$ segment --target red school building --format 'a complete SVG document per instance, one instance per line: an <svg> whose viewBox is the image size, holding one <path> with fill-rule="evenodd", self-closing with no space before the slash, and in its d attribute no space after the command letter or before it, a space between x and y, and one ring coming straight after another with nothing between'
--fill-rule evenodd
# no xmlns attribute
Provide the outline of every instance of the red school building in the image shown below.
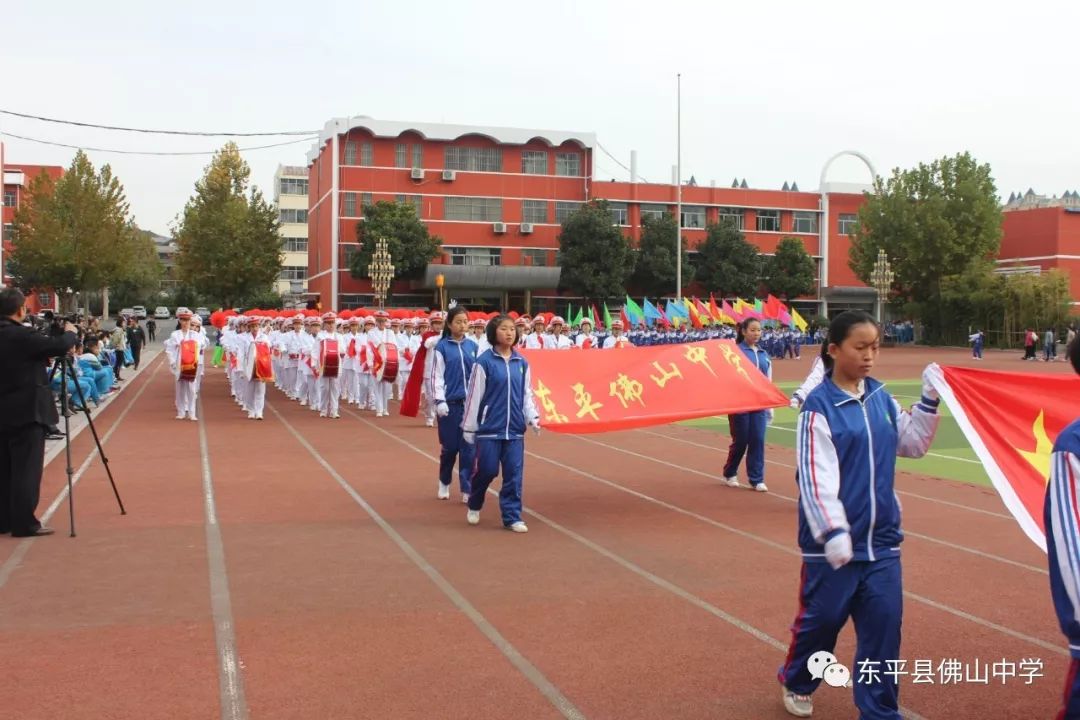
<svg viewBox="0 0 1080 720"><path fill-rule="evenodd" d="M6 164L4 157L4 145L0 142L0 174L3 190L0 218L2 227L2 241L0 241L0 277L4 286L10 285L12 280L7 271L7 259L13 247L15 213L27 196L30 184L40 173L45 172L55 181L63 175L64 167L52 166L17 164ZM58 310L57 296L52 292L44 290L27 294L27 305L32 313L46 309Z"/></svg>
<svg viewBox="0 0 1080 720"><path fill-rule="evenodd" d="M640 236L642 218L652 213L676 212L677 188L672 184L594 181L593 150L597 143L592 133L381 121L362 116L329 120L309 155L309 293L319 298L325 308L342 309L373 304L370 281L351 277L349 262L358 247L356 230L364 206L382 200L413 203L421 220L443 240L443 255L428 266L422 278L394 282L391 305L428 307L435 303L436 276L443 275L448 296L476 309L556 310L577 298L559 294L558 236L562 222L584 202L600 198L610 202L614 220L635 242ZM795 303L809 314L850 307L872 308L876 293L856 278L848 266L848 234L853 228L865 187L825 182L830 160L823 172L821 191L770 190L682 185L682 225L692 253L704 239L706 224L731 219L763 253L772 253L781 237L798 236L818 265L818 292Z"/></svg>
<svg viewBox="0 0 1080 720"><path fill-rule="evenodd" d="M998 273L1038 273L1055 269L1065 272L1070 278L1070 294L1074 311L1080 314L1080 193L1068 190L1059 199L1036 195L1030 188L1025 194L1014 194L1004 206L1003 237L998 260Z"/></svg>

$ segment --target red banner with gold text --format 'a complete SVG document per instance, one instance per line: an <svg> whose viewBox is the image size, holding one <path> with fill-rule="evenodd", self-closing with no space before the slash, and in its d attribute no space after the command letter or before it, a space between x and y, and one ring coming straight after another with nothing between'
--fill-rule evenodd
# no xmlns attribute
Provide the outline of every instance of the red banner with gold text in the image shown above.
<svg viewBox="0 0 1080 720"><path fill-rule="evenodd" d="M529 362L535 402L545 430L581 434L623 430L690 419L773 408L788 405L787 397L767 379L729 339L704 342L603 350L541 350L521 351Z"/></svg>

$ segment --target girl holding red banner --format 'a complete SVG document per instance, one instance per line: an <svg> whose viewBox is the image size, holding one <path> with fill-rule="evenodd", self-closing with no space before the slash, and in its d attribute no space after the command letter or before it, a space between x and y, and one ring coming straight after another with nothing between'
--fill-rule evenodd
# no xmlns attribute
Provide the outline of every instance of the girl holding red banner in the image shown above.
<svg viewBox="0 0 1080 720"><path fill-rule="evenodd" d="M900 651L903 594L899 545L903 542L900 505L894 492L896 457L924 457L932 442L939 422L939 397L929 378L940 371L934 364L924 369L922 399L908 412L870 375L880 347L880 329L871 316L863 311L847 311L837 316L830 324L827 343L834 367L808 395L800 413L796 432L797 480L799 488L799 542L803 557L798 614L792 627L793 638L786 661L779 671L784 708L793 716L810 717L813 710L811 696L821 681L825 663L822 653L833 654L836 639L849 617L854 618L857 644L854 663L849 667L886 667L887 663L903 657ZM882 672L879 680L855 683L854 696L861 718L899 720L897 676Z"/></svg>
<svg viewBox="0 0 1080 720"><path fill-rule="evenodd" d="M729 415L729 423L732 439L723 473L726 483L732 487L739 487L738 470L745 454L749 482L752 489L761 492L768 492L764 480L764 454L766 430L774 412L770 409ZM768 352L758 347L762 332L760 320L750 318L739 323L736 341L739 348L754 367L771 380L772 376L772 367Z"/></svg>
<svg viewBox="0 0 1080 720"><path fill-rule="evenodd" d="M528 361L515 349L518 339L514 320L507 315L499 315L487 325L487 336L492 348L477 359L470 377L464 412L463 439L471 445L475 444L476 458L468 502L467 523L477 526L488 488L501 469L503 477L499 497L503 526L513 532L524 533L529 530L521 518L524 457L524 435L526 428L531 426L538 435L540 428L540 418L533 399Z"/></svg>
<svg viewBox="0 0 1080 720"><path fill-rule="evenodd" d="M1067 675L1062 708L1057 716L1058 720L1074 720L1080 718L1080 502L1076 499L1080 493L1080 418L1068 425L1058 436L1053 447L1050 474L1044 507L1044 519L1052 596L1060 627L1068 642L1072 660ZM1076 372L1080 375L1080 340L1074 337L1067 349L1067 358Z"/></svg>
<svg viewBox="0 0 1080 720"><path fill-rule="evenodd" d="M443 334L433 350L430 395L435 405L438 418L438 433L441 450L440 459L438 499L449 499L454 463L458 462L458 474L463 503L468 501L473 460L473 447L462 440L462 426L465 405L466 389L477 355L477 347L474 341L467 337L468 317L466 309L459 305L449 310Z"/></svg>
<svg viewBox="0 0 1080 720"><path fill-rule="evenodd" d="M191 329L192 312L186 308L180 308L177 312L179 326L163 344L176 384L175 390L176 418L181 420L187 418L193 421L197 421L196 408L197 395L196 382L204 348L202 334Z"/></svg>

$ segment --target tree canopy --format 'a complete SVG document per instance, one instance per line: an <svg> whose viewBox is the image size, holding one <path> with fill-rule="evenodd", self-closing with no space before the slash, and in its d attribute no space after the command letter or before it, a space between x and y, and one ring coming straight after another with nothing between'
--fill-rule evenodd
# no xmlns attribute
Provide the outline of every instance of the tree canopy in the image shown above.
<svg viewBox="0 0 1080 720"><path fill-rule="evenodd" d="M761 258L756 247L747 241L740 230L731 222L726 221L707 226L707 237L699 247L699 257L697 269L697 280L710 292L714 292L719 296L754 296L758 289L762 267Z"/></svg>
<svg viewBox="0 0 1080 720"><path fill-rule="evenodd" d="M612 215L607 202L601 200L585 204L566 219L559 236L561 259L560 286L587 299L603 299L625 296L627 282L633 270L634 258L629 240L612 221Z"/></svg>
<svg viewBox="0 0 1080 720"><path fill-rule="evenodd" d="M214 155L203 176L195 185L195 192L186 205L180 223L173 231L178 247L176 265L180 280L202 296L214 299L224 307L233 307L246 299L269 292L280 273L283 259L277 212L254 186L249 189L250 169L234 143L230 142Z"/></svg>
<svg viewBox="0 0 1080 720"><path fill-rule="evenodd" d="M398 203L386 201L379 201L373 205L365 206L363 210L364 221L357 224L357 240L360 245L359 251L352 256L348 267L354 278L367 278L369 266L379 238L385 238L395 271L395 277L414 278L421 276L429 262L439 256L441 249L441 239L430 234L426 225L417 217L415 207L410 203Z"/></svg>
<svg viewBox="0 0 1080 720"><path fill-rule="evenodd" d="M814 260L807 252L801 239L793 237L787 237L781 239L774 254L764 262L764 282L769 291L778 297L786 300L803 295L812 294L815 290L816 270Z"/></svg>
<svg viewBox="0 0 1080 720"><path fill-rule="evenodd" d="M676 255L675 250L677 227L673 217L666 213L660 217L646 216L642 221L642 230L634 265L634 270L631 281L634 287L640 290L647 296L658 296L674 292L677 280ZM686 239L684 236L681 243L682 253L682 278L684 288L693 280L693 270L690 265Z"/></svg>

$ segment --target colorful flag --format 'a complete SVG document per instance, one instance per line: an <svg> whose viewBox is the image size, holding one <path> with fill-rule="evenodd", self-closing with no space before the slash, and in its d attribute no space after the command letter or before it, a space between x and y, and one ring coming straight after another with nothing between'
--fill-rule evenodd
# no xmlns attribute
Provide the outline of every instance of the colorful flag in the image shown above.
<svg viewBox="0 0 1080 720"><path fill-rule="evenodd" d="M645 315L641 307L629 296L626 296L625 311L627 315L634 324L645 321Z"/></svg>
<svg viewBox="0 0 1080 720"><path fill-rule="evenodd" d="M612 318L605 300L603 305L604 309L604 319L605 327L609 329L611 328Z"/></svg>
<svg viewBox="0 0 1080 720"><path fill-rule="evenodd" d="M643 298L643 316L647 322L650 322L664 319L663 313L646 298Z"/></svg>
<svg viewBox="0 0 1080 720"><path fill-rule="evenodd" d="M787 397L752 365L730 339L704 342L627 348L591 355L588 363L582 363L575 354L532 350L522 351L530 363L532 388L543 426L550 431L579 434L615 431L663 424L689 419L787 406Z"/></svg>
<svg viewBox="0 0 1080 720"><path fill-rule="evenodd" d="M1080 397L1080 377L1001 372L943 366L940 373L934 373L932 381L977 455L1007 508L1030 539L1046 552L1043 508L1050 469L1053 444L1057 436L1076 416L1075 398Z"/></svg>
<svg viewBox="0 0 1080 720"><path fill-rule="evenodd" d="M802 332L806 332L808 327L807 323L802 317L796 310L792 309L791 314L792 320L795 326Z"/></svg>

